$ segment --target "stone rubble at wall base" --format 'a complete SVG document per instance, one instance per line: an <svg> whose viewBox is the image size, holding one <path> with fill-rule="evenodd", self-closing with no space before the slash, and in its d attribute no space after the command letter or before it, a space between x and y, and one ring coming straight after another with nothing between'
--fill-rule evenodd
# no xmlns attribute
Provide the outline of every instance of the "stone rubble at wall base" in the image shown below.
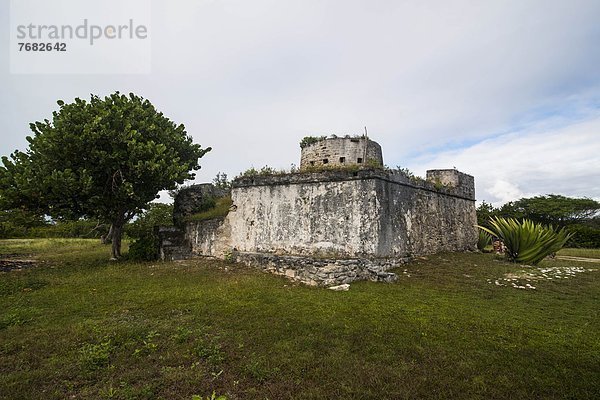
<svg viewBox="0 0 600 400"><path fill-rule="evenodd" d="M388 259L339 259L306 257L300 256L277 255L265 253L242 253L234 252L230 255L232 260L243 264L261 269L267 272L285 276L293 280L313 286L330 286L350 283L357 280L366 280L384 282L393 282L398 279L398 275L386 271L406 263L408 258Z"/></svg>

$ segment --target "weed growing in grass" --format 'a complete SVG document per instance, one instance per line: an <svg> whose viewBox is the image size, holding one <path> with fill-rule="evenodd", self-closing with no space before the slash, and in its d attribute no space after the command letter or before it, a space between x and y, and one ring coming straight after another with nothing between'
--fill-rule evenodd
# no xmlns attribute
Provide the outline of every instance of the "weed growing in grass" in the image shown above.
<svg viewBox="0 0 600 400"><path fill-rule="evenodd" d="M173 335L173 339L178 343L183 343L188 341L190 337L193 332L192 330L185 327L179 326L176 331L177 332Z"/></svg>
<svg viewBox="0 0 600 400"><path fill-rule="evenodd" d="M111 399L116 397L118 392L117 389L115 389L112 385L107 388L101 389L100 392L101 396L108 399Z"/></svg>
<svg viewBox="0 0 600 400"><path fill-rule="evenodd" d="M203 396L199 395L194 395L192 396L192 400L228 400L228 398L224 395L217 396L216 394L217 393L213 391L213 393L205 398Z"/></svg>
<svg viewBox="0 0 600 400"><path fill-rule="evenodd" d="M212 365L218 365L223 362L225 358L225 354L222 350L222 346L217 342L217 337L210 337L207 339L200 338L194 349L194 352L196 356Z"/></svg>
<svg viewBox="0 0 600 400"><path fill-rule="evenodd" d="M154 339L161 335L155 331L150 331L144 338L142 341L142 346L134 350L133 356L139 356L148 354L156 351L158 347L158 344L154 342Z"/></svg>
<svg viewBox="0 0 600 400"><path fill-rule="evenodd" d="M279 367L271 368L268 367L265 357L257 357L254 352L251 356L249 361L245 364L244 369L245 373L252 379L258 381L256 382L262 383L266 381L279 372Z"/></svg>
<svg viewBox="0 0 600 400"><path fill-rule="evenodd" d="M86 343L79 349L81 363L87 370L95 370L103 368L109 365L109 359L111 354L114 350L114 346L110 338L105 337L102 342L97 344L90 343Z"/></svg>
<svg viewBox="0 0 600 400"><path fill-rule="evenodd" d="M0 330L5 329L11 326L19 326L24 324L31 320L31 318L26 317L21 310L16 310L18 311L13 311L6 314L0 317Z"/></svg>

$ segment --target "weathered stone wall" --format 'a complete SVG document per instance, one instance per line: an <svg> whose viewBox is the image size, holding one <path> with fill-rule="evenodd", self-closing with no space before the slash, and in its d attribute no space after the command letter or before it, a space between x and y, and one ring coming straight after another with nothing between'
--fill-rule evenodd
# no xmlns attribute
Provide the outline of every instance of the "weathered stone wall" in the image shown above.
<svg viewBox="0 0 600 400"><path fill-rule="evenodd" d="M183 241L189 248L188 254L221 257L235 255L236 260L307 283L339 284L358 279L391 280L385 271L405 261L408 257L445 251L474 250L477 239L473 177L454 170L427 171L431 181L411 178L401 173L376 169L363 169L356 171L328 171L270 176L245 177L234 181L232 192L233 205L227 217L186 224Z"/></svg>
<svg viewBox="0 0 600 400"><path fill-rule="evenodd" d="M378 236L379 242L379 253L393 257L429 254L444 251L457 251L474 250L477 236L474 226L477 222L473 200L455 195L450 195L435 191L413 188L397 184L380 182L378 186L378 193L384 198L390 199L381 207L380 216L383 224Z"/></svg>
<svg viewBox="0 0 600 400"><path fill-rule="evenodd" d="M426 173L426 179L437 185L438 184L454 187L461 188L466 191L462 194L466 197L474 198L474 177L470 175L461 172L455 169L439 169L435 170L428 170Z"/></svg>
<svg viewBox="0 0 600 400"><path fill-rule="evenodd" d="M230 216L233 247L242 252L264 252L269 253L339 257L366 256L377 256L377 242L372 237L378 231L380 222L377 213L377 201L372 180L330 181L325 180L303 183L286 183L286 179L277 179L268 183L262 179L261 184L239 186L232 190L232 199L237 208Z"/></svg>
<svg viewBox="0 0 600 400"><path fill-rule="evenodd" d="M327 166L362 165L363 164L376 165L383 166L382 150L379 144L364 137L356 138L328 138L309 145L302 149L300 167L304 169L312 167Z"/></svg>
<svg viewBox="0 0 600 400"><path fill-rule="evenodd" d="M474 197L474 187L440 187L431 182L411 179L403 175L377 170L363 170L352 173L343 171L250 178L237 181L231 194L237 210L228 216L231 227L231 245L241 252L288 254L308 256L329 256L337 258L361 257L372 258L401 257L445 251L458 251L474 249L476 241Z"/></svg>
<svg viewBox="0 0 600 400"><path fill-rule="evenodd" d="M192 255L192 246L185 234L184 230L177 227L156 227L155 233L159 239L159 257L161 260L170 261L188 258Z"/></svg>
<svg viewBox="0 0 600 400"><path fill-rule="evenodd" d="M231 238L231 229L228 217L217 217L209 220L187 223L185 227L185 236L191 247L191 254L196 255L203 255L223 258L232 251Z"/></svg>

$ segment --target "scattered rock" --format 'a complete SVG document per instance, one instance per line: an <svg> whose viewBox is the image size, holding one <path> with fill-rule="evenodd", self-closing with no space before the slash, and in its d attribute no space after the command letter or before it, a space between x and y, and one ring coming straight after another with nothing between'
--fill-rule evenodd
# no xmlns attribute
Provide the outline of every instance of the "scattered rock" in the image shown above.
<svg viewBox="0 0 600 400"><path fill-rule="evenodd" d="M0 271L4 272L17 271L32 267L37 265L37 261L32 259L0 259Z"/></svg>
<svg viewBox="0 0 600 400"><path fill-rule="evenodd" d="M498 286L511 286L518 289L526 289L535 290L536 286L526 282L534 282L542 280L567 279L573 277L578 273L590 272L598 269L586 268L576 266L543 268L537 267L525 266L527 269L511 273L507 273L501 278L495 280L494 284ZM492 283L489 278L486 282Z"/></svg>
<svg viewBox="0 0 600 400"><path fill-rule="evenodd" d="M336 291L348 291L350 287L350 285L348 284L341 284L343 285L333 286L329 287L328 289Z"/></svg>

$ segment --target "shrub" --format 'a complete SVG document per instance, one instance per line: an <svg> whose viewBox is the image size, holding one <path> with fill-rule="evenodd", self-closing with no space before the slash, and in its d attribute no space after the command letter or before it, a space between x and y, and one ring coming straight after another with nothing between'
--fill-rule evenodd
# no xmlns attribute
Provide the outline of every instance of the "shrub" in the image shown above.
<svg viewBox="0 0 600 400"><path fill-rule="evenodd" d="M317 137L313 136L306 136L301 140L300 145L301 149L303 149L308 146L310 145L326 139L326 136L321 136Z"/></svg>
<svg viewBox="0 0 600 400"><path fill-rule="evenodd" d="M140 215L137 219L126 227L126 232L129 237L136 239L130 244L128 256L130 259L149 261L154 260L158 258L158 239L155 232L154 227L158 225L169 226L173 224L172 220L173 204L151 203L146 211Z"/></svg>
<svg viewBox="0 0 600 400"><path fill-rule="evenodd" d="M496 217L489 220L489 228L483 227L478 225L478 228L488 233L499 238L503 241L506 248L506 256L511 262L525 263L533 265L537 264L547 256L561 249L568 240L572 237L572 233L568 233L564 228L556 232L552 226L545 226L526 219L520 221L510 218L508 219Z"/></svg>
<svg viewBox="0 0 600 400"><path fill-rule="evenodd" d="M145 231L132 242L129 247L128 257L134 260L149 261L157 260L159 255L158 250L158 239L155 234L153 230Z"/></svg>
<svg viewBox="0 0 600 400"><path fill-rule="evenodd" d="M600 248L600 229L599 229L584 225L579 224L573 225L567 227L568 231L575 235L568 241L567 245L570 247L593 248Z"/></svg>
<svg viewBox="0 0 600 400"><path fill-rule="evenodd" d="M220 189L227 190L231 190L231 180L230 182L226 173L224 173L218 172L212 182L214 186Z"/></svg>
<svg viewBox="0 0 600 400"><path fill-rule="evenodd" d="M274 168L269 166L265 166L258 170L256 168L252 167L239 174L239 175L234 178L236 179L246 177L266 176L277 175L278 171Z"/></svg>

